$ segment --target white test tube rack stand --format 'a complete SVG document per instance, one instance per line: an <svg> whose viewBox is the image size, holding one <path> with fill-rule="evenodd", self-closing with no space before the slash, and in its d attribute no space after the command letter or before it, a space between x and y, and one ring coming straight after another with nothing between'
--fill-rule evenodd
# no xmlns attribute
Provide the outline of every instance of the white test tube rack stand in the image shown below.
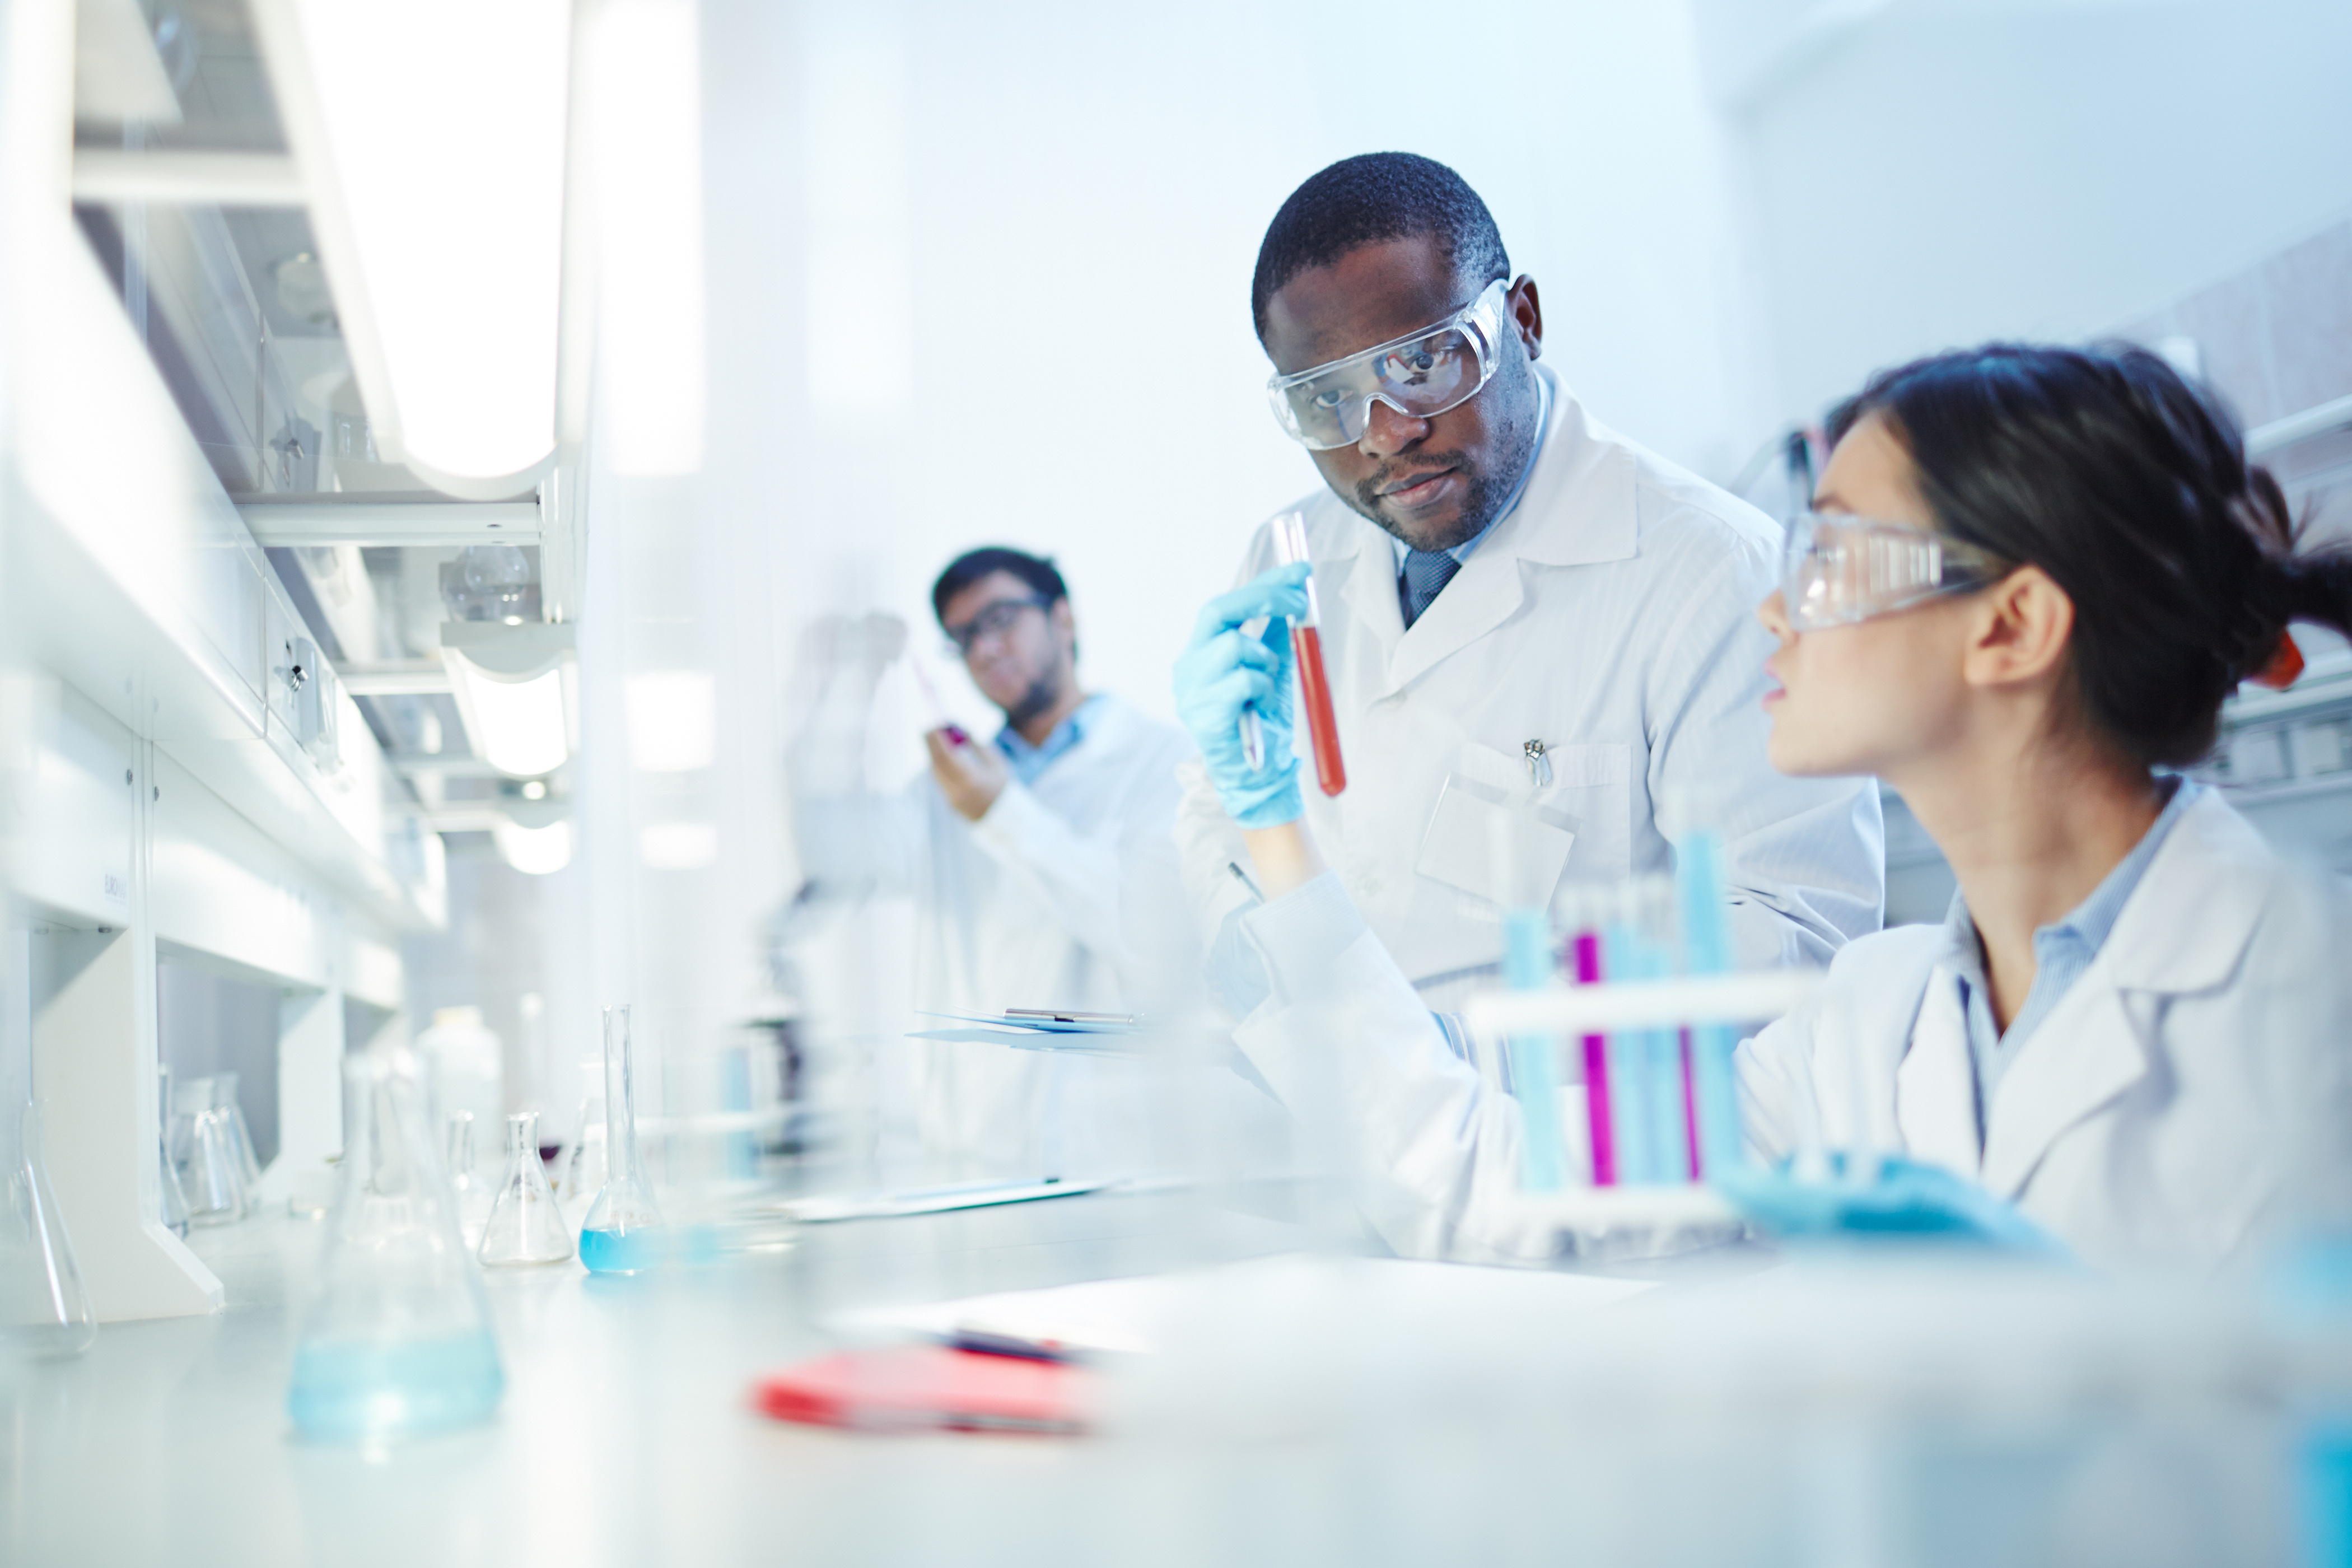
<svg viewBox="0 0 2352 1568"><path fill-rule="evenodd" d="M1581 1037L1631 1029L1747 1022L1780 1017L1818 993L1826 977L1822 970L1773 970L1580 985L1555 984L1538 990L1489 990L1468 999L1465 1021L1484 1045L1496 1048L1513 1037L1543 1036L1552 1040L1562 1083L1582 1082ZM1580 1234L1731 1223L1738 1213L1720 1193L1706 1183L1597 1184L1575 1181L1553 1192L1522 1191L1518 1201L1528 1215Z"/></svg>

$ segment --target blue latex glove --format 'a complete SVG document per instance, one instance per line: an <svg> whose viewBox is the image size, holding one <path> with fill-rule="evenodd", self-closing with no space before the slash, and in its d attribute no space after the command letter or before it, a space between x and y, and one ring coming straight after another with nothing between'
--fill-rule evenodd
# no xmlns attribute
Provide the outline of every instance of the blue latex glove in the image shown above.
<svg viewBox="0 0 2352 1568"><path fill-rule="evenodd" d="M1307 614L1307 563L1273 567L1248 583L1211 601L1201 612L1192 639L1174 667L1176 710L1201 750L1211 779L1228 815L1244 828L1265 828L1296 820L1303 815L1294 732L1288 620ZM1262 764L1255 770L1248 765L1241 733L1243 708L1255 709L1263 737ZM1270 616L1262 637L1253 638L1240 629L1249 621Z"/></svg>
<svg viewBox="0 0 2352 1568"><path fill-rule="evenodd" d="M2056 1259L2073 1257L2063 1243L1985 1189L1946 1170L1895 1156L1878 1157L1874 1177L1867 1173L1872 1162L1838 1153L1831 1155L1827 1180L1801 1179L1791 1173L1788 1162L1769 1172L1740 1170L1719 1173L1712 1181L1757 1226L1782 1237L1878 1237L1962 1242Z"/></svg>

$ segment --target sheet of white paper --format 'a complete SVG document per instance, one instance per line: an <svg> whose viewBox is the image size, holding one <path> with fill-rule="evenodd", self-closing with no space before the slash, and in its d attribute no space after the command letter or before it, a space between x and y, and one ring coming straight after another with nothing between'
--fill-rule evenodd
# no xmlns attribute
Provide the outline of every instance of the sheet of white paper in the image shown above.
<svg viewBox="0 0 2352 1568"><path fill-rule="evenodd" d="M1349 1271L1361 1289L1426 1306L1445 1321L1475 1325L1483 1307L1501 1305L1569 1313L1601 1308L1653 1289L1655 1282L1596 1276L1392 1259L1333 1259L1302 1255L1284 1255L1204 1270L1113 1279L844 1313L828 1320L828 1328L860 1340L896 1335L946 1339L961 1334L987 1335L1076 1353L1147 1354L1160 1348L1171 1328L1213 1292L1266 1289L1288 1272L1335 1266Z"/></svg>

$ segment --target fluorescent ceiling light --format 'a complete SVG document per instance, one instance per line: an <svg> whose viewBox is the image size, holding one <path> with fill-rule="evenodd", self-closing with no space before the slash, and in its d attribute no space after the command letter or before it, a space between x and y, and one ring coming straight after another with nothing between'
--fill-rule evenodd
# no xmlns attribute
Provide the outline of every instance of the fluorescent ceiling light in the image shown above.
<svg viewBox="0 0 2352 1568"><path fill-rule="evenodd" d="M654 477L692 474L702 466L705 417L705 305L698 27L694 0L606 0L588 25L590 159L599 274L595 374L604 416L597 429L606 461L617 474Z"/></svg>
<svg viewBox="0 0 2352 1568"><path fill-rule="evenodd" d="M352 4L352 0L259 0L255 10L296 151L320 208L320 244L378 441L425 476L457 490L527 485L553 453L571 7L567 0L404 0L397 5Z"/></svg>
<svg viewBox="0 0 2352 1568"><path fill-rule="evenodd" d="M714 826L699 823L671 823L648 826L640 831L640 859L649 869L687 870L703 868L715 862L719 838Z"/></svg>
<svg viewBox="0 0 2352 1568"><path fill-rule="evenodd" d="M709 767L715 763L716 737L715 681L710 673L697 671L662 671L630 677L625 684L629 747L632 763L639 770L656 773L690 772Z"/></svg>
<svg viewBox="0 0 2352 1568"><path fill-rule="evenodd" d="M548 773L568 762L573 748L576 668L571 651L574 628L567 625L502 626L490 623L452 622L442 626L442 656L474 750L495 768L512 776L528 777Z"/></svg>
<svg viewBox="0 0 2352 1568"><path fill-rule="evenodd" d="M572 823L561 819L539 827L526 827L504 818L492 830L494 842L503 858L515 870L530 875L547 875L562 870L570 863L573 850Z"/></svg>
<svg viewBox="0 0 2352 1568"><path fill-rule="evenodd" d="M554 668L528 680L509 681L488 674L460 657L451 659L458 698L470 736L482 756L499 771L516 776L541 775L562 766L569 758L562 672Z"/></svg>

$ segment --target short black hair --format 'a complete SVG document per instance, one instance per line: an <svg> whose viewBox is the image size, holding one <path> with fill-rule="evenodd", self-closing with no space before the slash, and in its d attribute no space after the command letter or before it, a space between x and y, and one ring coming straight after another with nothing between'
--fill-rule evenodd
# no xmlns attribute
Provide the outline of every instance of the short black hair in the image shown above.
<svg viewBox="0 0 2352 1568"><path fill-rule="evenodd" d="M1252 286L1253 320L1261 341L1265 333L1266 309L1271 297L1299 273L1331 264L1363 245L1423 235L1434 237L1462 278L1481 284L1511 276L1507 254L1491 213L1477 194L1453 169L1428 158L1406 153L1375 153L1347 158L1315 174L1289 195L1273 219L1261 244Z"/></svg>
<svg viewBox="0 0 2352 1568"><path fill-rule="evenodd" d="M990 546L974 549L955 559L941 574L933 586L931 597L936 616L944 627L945 607L950 600L978 581L1002 571L1017 577L1049 605L1068 597L1066 584L1051 558L1042 558L1008 547Z"/></svg>
<svg viewBox="0 0 2352 1568"><path fill-rule="evenodd" d="M1906 450L1937 529L2010 563L2040 566L2073 600L2075 618L2070 654L2076 694L2091 727L2141 766L2189 766L2212 750L2223 700L2277 658L2288 623L2301 618L2352 634L2352 560L2340 546L2304 552L2284 496L2269 471L2248 461L2241 428L2225 405L2149 351L2121 342L2084 349L1999 342L1927 357L1876 374L1826 421L1833 441L1875 416Z"/></svg>

